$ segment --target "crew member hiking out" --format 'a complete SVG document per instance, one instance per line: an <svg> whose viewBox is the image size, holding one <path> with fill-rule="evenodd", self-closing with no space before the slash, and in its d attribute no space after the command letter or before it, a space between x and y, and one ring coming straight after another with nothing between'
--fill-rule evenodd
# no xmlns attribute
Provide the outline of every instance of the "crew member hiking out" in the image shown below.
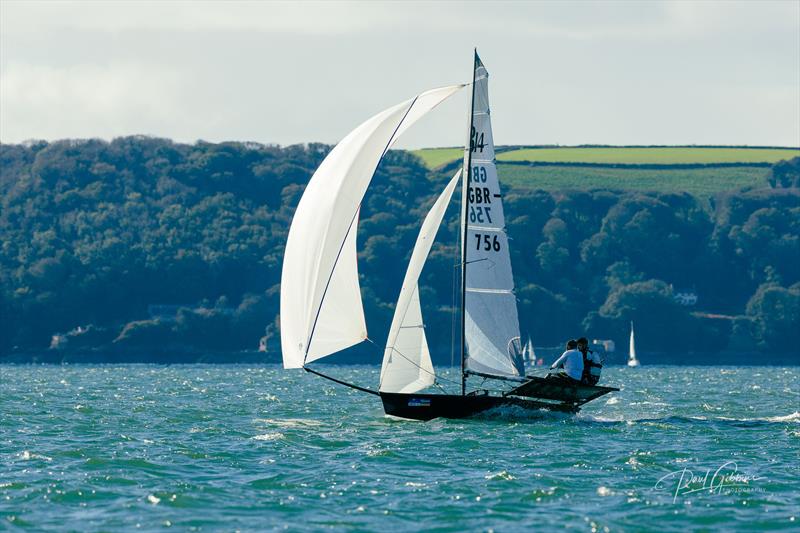
<svg viewBox="0 0 800 533"><path fill-rule="evenodd" d="M550 372L547 377L553 379L560 379L577 384L581 383L584 366L582 354L577 349L577 341L573 340L569 340L566 345L566 351L550 366Z"/></svg>

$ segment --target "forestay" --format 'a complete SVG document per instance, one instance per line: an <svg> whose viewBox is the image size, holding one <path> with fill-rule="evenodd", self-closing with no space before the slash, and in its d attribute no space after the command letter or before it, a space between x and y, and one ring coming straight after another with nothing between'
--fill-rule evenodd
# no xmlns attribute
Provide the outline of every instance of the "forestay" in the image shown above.
<svg viewBox="0 0 800 533"><path fill-rule="evenodd" d="M497 175L488 96L488 73L476 54L473 93L472 125L470 133L469 152L465 157L465 166L469 162L469 171L464 173L470 184L464 191L462 217L466 219L467 229L463 245L466 249L465 260L465 330L466 352L465 368L470 371L501 376L519 376L524 374L521 352L519 326L508 240L506 233L501 193Z"/></svg>
<svg viewBox="0 0 800 533"><path fill-rule="evenodd" d="M381 158L403 132L431 109L464 86L456 85L432 90L394 106L372 117L350 133L328 154L311 179L297 208L289 231L282 270L280 312L283 361L285 368L295 368L363 341L367 336L358 278L356 240L358 209Z"/></svg>
<svg viewBox="0 0 800 533"><path fill-rule="evenodd" d="M419 298L418 280L430 251L441 222L461 173L460 168L436 201L424 220L414 247L404 279L387 340L381 371L380 390L384 392L413 393L432 385L436 379L426 339Z"/></svg>

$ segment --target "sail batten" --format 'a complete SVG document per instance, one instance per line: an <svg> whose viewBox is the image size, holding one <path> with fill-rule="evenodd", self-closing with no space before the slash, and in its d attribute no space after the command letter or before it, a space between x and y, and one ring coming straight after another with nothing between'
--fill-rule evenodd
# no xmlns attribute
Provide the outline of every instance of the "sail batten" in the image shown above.
<svg viewBox="0 0 800 533"><path fill-rule="evenodd" d="M293 217L285 250L281 281L280 324L284 368L298 368L309 362L354 345L366 339L366 328L357 270L356 229L358 208L380 161L386 152L411 125L444 100L459 90L463 84L431 90L389 108L367 120L349 134L328 154L310 180Z"/></svg>
<svg viewBox="0 0 800 533"><path fill-rule="evenodd" d="M502 199L495 160L488 92L488 73L476 53L469 144L464 163L465 188L462 192L462 225L465 229L462 236L462 248L464 252L463 296L465 353L464 358L464 371L506 377L516 377L524 375L517 308Z"/></svg>

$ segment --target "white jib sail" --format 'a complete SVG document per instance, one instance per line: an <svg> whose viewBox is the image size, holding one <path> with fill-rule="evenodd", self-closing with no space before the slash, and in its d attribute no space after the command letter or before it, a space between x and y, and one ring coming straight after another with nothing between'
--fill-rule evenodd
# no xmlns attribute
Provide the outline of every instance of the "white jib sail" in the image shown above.
<svg viewBox="0 0 800 533"><path fill-rule="evenodd" d="M429 211L422 225L412 253L402 286L387 340L381 371L380 390L384 392L413 393L432 385L436 379L425 335L418 290L418 280L430 251L441 222L461 173L460 168Z"/></svg>
<svg viewBox="0 0 800 533"><path fill-rule="evenodd" d="M632 363L638 362L635 349L635 340L634 335L633 322L631 322L631 326L629 342L629 361Z"/></svg>
<svg viewBox="0 0 800 533"><path fill-rule="evenodd" d="M495 160L488 94L488 73L476 55L472 118L469 147L471 154L471 170L464 175L469 177L469 186L465 190L462 213L468 223L466 239L462 244L466 249L465 320L466 368L471 371L500 376L524 376L516 300L502 201Z"/></svg>
<svg viewBox="0 0 800 533"><path fill-rule="evenodd" d="M282 271L280 312L282 353L284 368L300 368L306 363L336 352L363 341L367 335L358 277L356 246L357 212L377 166L385 153L405 130L434 107L464 86L457 85L432 90L394 106L372 117L347 135L328 155L311 178L294 215L288 235Z"/></svg>

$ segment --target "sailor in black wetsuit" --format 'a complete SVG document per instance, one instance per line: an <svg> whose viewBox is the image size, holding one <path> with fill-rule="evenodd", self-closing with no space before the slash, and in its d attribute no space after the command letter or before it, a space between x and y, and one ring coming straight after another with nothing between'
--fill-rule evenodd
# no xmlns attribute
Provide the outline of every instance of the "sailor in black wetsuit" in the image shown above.
<svg viewBox="0 0 800 533"><path fill-rule="evenodd" d="M588 339L581 337L577 342L577 349L582 354L583 364L582 383L588 385L596 385L599 381L602 367L602 363L598 355L588 349Z"/></svg>

